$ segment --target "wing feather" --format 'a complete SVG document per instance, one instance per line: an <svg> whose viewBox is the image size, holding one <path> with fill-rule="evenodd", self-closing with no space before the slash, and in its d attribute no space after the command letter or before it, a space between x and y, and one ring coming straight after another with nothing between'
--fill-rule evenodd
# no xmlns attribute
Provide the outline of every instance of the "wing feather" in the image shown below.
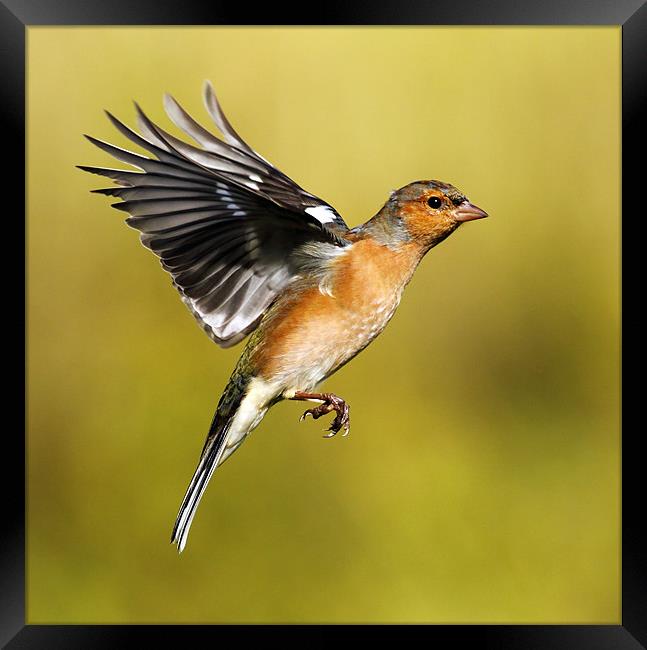
<svg viewBox="0 0 647 650"><path fill-rule="evenodd" d="M92 191L120 199L112 206L129 214L126 223L140 232L141 242L159 257L163 268L169 273L184 302L212 339L224 348L235 344L253 330L276 297L300 272L300 256L296 253L304 247L340 248L351 244L344 236L348 229L343 220L329 204L304 190L247 145L225 116L211 85L207 83L204 90L205 106L224 139L217 137L192 118L172 96L164 95L164 107L171 121L196 144L191 144L177 138L152 122L135 103L139 134L106 111L109 120L122 135L149 154L144 156L90 136L88 140L105 152L140 171L80 165L83 171L112 179L117 186Z"/></svg>

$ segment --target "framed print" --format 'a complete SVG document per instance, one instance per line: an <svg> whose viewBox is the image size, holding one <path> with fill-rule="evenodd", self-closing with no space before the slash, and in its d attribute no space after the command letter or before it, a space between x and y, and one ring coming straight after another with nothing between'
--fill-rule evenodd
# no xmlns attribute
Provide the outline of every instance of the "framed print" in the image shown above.
<svg viewBox="0 0 647 650"><path fill-rule="evenodd" d="M640 2L518 6L464 2L405 8L383 2L367 12L345 9L323 16L259 14L249 26L238 9L162 2L158 7L5 1L2 10L5 133L12 149L9 188L24 186L24 228L25 271L25 436L7 435L7 464L27 470L10 485L3 549L2 641L10 647L95 647L230 634L293 634L324 641L340 627L380 625L383 635L417 632L437 643L468 642L487 647L638 648L647 641L644 556L639 537L639 455L634 427L621 426L621 267L623 198L637 171L647 12ZM396 315L377 340L322 385L352 404L352 433L321 440L335 414L299 423L303 408L287 399L273 406L240 451L212 476L180 556L169 542L172 524L219 400L253 327L220 351L195 323L157 262L123 221L140 213L112 209L124 196L96 168L134 171L116 147L156 158L166 138L181 150L183 114L205 129L232 144L234 193L244 167L253 186L271 163L272 182L285 193L284 173L297 183L303 207L329 237L352 237L411 182L437 178L458 188L454 204L487 211L429 252L406 283ZM402 230L383 228L377 244L388 249ZM362 270L354 293L370 293L372 275ZM349 225L346 236L327 222L333 213ZM275 193L267 209L294 211ZM170 173L157 167L143 169L167 183ZM128 135L137 127L154 145ZM193 172L185 158L176 169ZM391 216L400 229L404 211Z"/></svg>

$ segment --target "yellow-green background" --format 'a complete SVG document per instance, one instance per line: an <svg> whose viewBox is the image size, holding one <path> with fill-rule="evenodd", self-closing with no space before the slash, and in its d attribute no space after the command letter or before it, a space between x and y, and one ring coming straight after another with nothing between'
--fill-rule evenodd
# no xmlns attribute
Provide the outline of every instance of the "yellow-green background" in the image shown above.
<svg viewBox="0 0 647 650"><path fill-rule="evenodd" d="M410 28L30 28L28 32L28 622L496 622L619 623L619 189L620 33L618 28ZM238 453L215 474L196 517L186 551L179 558L168 537L218 398L241 349L220 350L199 330L155 259L105 198L88 191L111 184L73 168L75 164L123 166L81 138L84 132L126 146L101 112L104 107L134 125L133 98L172 133L161 106L162 92L171 91L200 121L209 122L200 100L203 80L212 79L230 120L251 145L306 188L326 199L354 226L374 214L392 190L418 178L451 181L492 217L466 225L424 259L387 331L325 385L352 404L351 437L322 440L323 422L297 422L304 405L285 402L275 407Z"/></svg>

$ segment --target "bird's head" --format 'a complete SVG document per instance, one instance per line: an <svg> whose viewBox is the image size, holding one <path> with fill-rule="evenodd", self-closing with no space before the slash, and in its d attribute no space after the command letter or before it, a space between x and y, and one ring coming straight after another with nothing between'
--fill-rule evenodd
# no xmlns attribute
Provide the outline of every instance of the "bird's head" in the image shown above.
<svg viewBox="0 0 647 650"><path fill-rule="evenodd" d="M425 248L429 248L439 243L448 236L464 222L487 217L487 213L470 202L464 194L452 185L435 180L413 182L393 192L389 200L382 211L392 225L398 228L407 239L418 242Z"/></svg>

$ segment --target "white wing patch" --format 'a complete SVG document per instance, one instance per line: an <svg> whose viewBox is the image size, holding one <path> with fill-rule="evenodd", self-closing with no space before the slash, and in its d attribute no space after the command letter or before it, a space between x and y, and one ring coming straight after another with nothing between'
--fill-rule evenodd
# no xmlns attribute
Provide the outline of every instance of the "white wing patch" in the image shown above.
<svg viewBox="0 0 647 650"><path fill-rule="evenodd" d="M317 206L313 207L305 208L305 212L309 214L323 224L335 221L337 217L336 213L328 206Z"/></svg>

